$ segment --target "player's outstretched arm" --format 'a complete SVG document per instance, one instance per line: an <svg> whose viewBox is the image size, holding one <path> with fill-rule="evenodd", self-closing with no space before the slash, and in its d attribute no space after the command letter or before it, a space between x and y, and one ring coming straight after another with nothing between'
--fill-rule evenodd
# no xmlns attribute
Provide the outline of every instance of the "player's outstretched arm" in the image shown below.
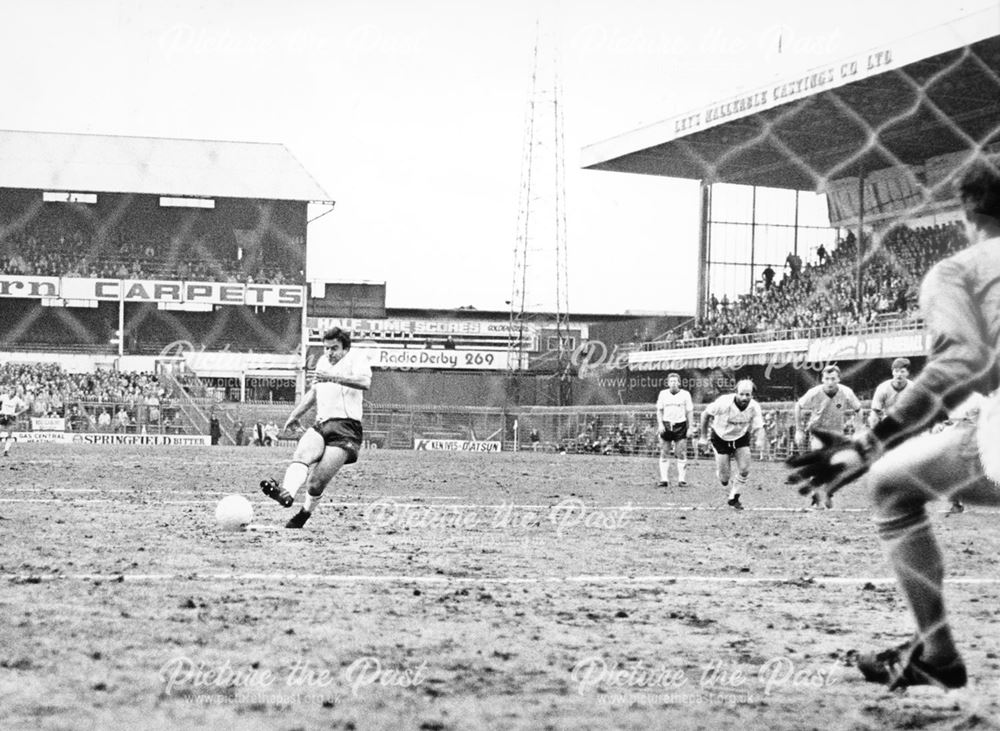
<svg viewBox="0 0 1000 731"><path fill-rule="evenodd" d="M312 408L316 401L316 397L315 388L310 388L301 401L295 407L287 419L283 427L282 431L288 431L291 427L299 422L300 418Z"/></svg>
<svg viewBox="0 0 1000 731"><path fill-rule="evenodd" d="M802 413L803 409L800 403L796 402L793 407L793 422L795 430L794 435L794 441L796 446L801 449L805 447L805 432L802 425Z"/></svg>
<svg viewBox="0 0 1000 731"><path fill-rule="evenodd" d="M707 407L702 413L701 417L699 433L699 443L704 446L708 444L708 431L710 422L712 417Z"/></svg>
<svg viewBox="0 0 1000 731"><path fill-rule="evenodd" d="M371 376L354 375L348 376L317 372L314 379L318 383L322 382L333 383L347 387L362 390L369 390L371 385Z"/></svg>
<svg viewBox="0 0 1000 731"><path fill-rule="evenodd" d="M974 392L989 394L998 386L995 365L995 355L988 343L989 339L983 331L983 313L968 289L965 269L957 262L946 260L936 265L927 275L921 288L920 303L931 342L931 352L927 363L918 376L885 413L883 418L873 429L873 434L887 449L924 431L943 413L954 409Z"/></svg>
<svg viewBox="0 0 1000 731"><path fill-rule="evenodd" d="M876 408L872 405L868 418L868 426L870 429L874 429L881 419L883 414L881 410Z"/></svg>

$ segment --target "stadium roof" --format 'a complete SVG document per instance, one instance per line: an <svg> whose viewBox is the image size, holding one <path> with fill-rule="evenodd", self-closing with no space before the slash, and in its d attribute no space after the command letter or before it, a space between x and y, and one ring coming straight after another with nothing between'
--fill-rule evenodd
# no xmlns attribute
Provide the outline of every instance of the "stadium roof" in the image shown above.
<svg viewBox="0 0 1000 731"><path fill-rule="evenodd" d="M971 150L1000 140L1000 10L996 6L903 39L802 73L794 74L692 111L585 147L581 159L585 168L804 190L820 190L826 181L857 175L859 167L865 172L902 165L919 165L938 155Z"/></svg>
<svg viewBox="0 0 1000 731"><path fill-rule="evenodd" d="M39 190L244 198L307 201L329 203L334 202L283 144L261 143L0 130L0 187Z"/></svg>

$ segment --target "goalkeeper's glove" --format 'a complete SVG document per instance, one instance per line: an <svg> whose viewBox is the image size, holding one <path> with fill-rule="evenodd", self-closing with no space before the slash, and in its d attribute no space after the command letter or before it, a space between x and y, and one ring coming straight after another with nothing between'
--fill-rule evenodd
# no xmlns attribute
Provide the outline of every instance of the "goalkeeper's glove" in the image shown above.
<svg viewBox="0 0 1000 731"><path fill-rule="evenodd" d="M813 428L812 436L821 443L819 447L801 455L791 457L785 462L794 470L787 478L788 483L798 488L800 494L807 495L819 490L831 495L867 472L871 465L882 454L882 443L869 431L851 438L825 430Z"/></svg>

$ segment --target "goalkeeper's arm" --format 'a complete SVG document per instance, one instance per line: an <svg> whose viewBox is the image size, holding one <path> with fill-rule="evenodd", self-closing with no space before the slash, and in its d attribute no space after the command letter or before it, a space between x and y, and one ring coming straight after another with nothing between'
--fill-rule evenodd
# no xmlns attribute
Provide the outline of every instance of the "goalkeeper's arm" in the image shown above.
<svg viewBox="0 0 1000 731"><path fill-rule="evenodd" d="M800 494L808 494L819 488L831 495L867 472L872 463L880 457L884 450L884 444L870 431L866 431L851 438L815 427L811 434L821 444L818 448L788 459L787 464L794 469L786 481L799 488Z"/></svg>

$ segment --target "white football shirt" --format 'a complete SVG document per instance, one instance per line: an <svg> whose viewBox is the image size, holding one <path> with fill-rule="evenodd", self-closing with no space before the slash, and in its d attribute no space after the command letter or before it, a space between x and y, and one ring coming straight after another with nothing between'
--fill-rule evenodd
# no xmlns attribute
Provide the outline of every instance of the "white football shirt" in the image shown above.
<svg viewBox="0 0 1000 731"><path fill-rule="evenodd" d="M363 391L331 382L317 382L314 386L316 394L317 422L335 418L362 420L363 408ZM350 348L336 365L331 364L325 353L317 363L316 372L352 378L371 377L372 373L366 353Z"/></svg>
<svg viewBox="0 0 1000 731"><path fill-rule="evenodd" d="M7 416L14 416L25 408L26 404L20 397L14 394L3 394L0 398L0 414Z"/></svg>
<svg viewBox="0 0 1000 731"><path fill-rule="evenodd" d="M693 403L690 393L684 389L679 389L676 394L671 393L669 389L660 390L656 405L659 420L673 425L687 420L687 414L693 410Z"/></svg>
<svg viewBox="0 0 1000 731"><path fill-rule="evenodd" d="M761 408L757 400L751 399L748 405L742 410L735 404L735 394L726 394L718 398L705 409L713 418L712 429L722 441L734 441L745 435L748 431L755 432L763 427L763 417Z"/></svg>

